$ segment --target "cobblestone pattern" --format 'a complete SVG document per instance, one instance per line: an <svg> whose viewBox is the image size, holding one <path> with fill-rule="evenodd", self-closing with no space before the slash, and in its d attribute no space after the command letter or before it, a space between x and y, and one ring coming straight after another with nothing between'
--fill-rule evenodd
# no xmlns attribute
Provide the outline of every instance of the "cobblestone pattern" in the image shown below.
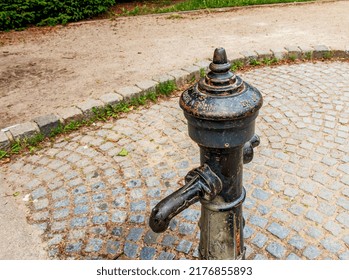
<svg viewBox="0 0 349 280"><path fill-rule="evenodd" d="M178 105L178 96L145 109L129 113L125 118L105 123L100 123L61 139L51 146L33 155L25 156L0 167L6 178L4 183L21 190L21 194L30 193L30 210L29 221L44 230L43 238L47 241L49 258L57 259L197 259L199 231L197 224L200 213L200 204L193 205L173 219L168 230L161 234L152 233L148 225L148 217L153 206L161 199L182 185L183 178L188 171L199 164L199 148L188 138L186 122ZM242 78L255 86L263 93L264 101L257 123L256 129L261 138L261 145L256 149L254 161L244 167L244 184L247 191L247 198L243 207L246 220L245 243L247 250L247 259L348 259L349 253L349 102L349 63L334 62L259 68L243 74ZM129 152L127 156L118 155L123 148Z"/></svg>

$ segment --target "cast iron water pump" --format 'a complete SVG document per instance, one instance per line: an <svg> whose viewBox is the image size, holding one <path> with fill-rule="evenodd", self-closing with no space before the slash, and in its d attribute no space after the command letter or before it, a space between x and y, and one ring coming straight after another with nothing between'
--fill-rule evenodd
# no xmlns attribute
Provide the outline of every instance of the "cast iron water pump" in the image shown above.
<svg viewBox="0 0 349 280"><path fill-rule="evenodd" d="M228 61L224 48L217 48L214 53L213 60L209 67L211 71L196 84L183 92L180 98L180 105L188 122L189 136L199 145L201 166L190 171L185 178L185 185L161 201L153 208L149 222L150 226L154 232L164 232L172 218L195 202L200 201L201 205L199 254L201 259L245 259L245 251L243 236L244 221L242 215L242 204L246 196L246 192L242 185L243 164L251 161L253 157L253 148L259 145L259 137L254 134L255 128L255 120L263 102L260 92L230 71L231 65Z"/></svg>

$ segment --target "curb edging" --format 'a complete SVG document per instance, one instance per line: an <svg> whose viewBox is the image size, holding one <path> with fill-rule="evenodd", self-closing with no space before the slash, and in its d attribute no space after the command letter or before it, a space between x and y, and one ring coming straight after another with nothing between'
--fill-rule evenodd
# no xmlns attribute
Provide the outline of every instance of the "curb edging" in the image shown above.
<svg viewBox="0 0 349 280"><path fill-rule="evenodd" d="M194 79L196 80L200 78L200 73L203 69L207 73L211 60L203 60L178 70L174 70L149 80L137 81L132 85L119 88L112 93L106 93L102 95L97 99L90 99L70 107L60 109L56 112L49 114L38 116L27 122L17 124L4 128L0 130L0 150L8 151L15 141L21 141L32 137L40 133L48 137L52 131L60 125L68 124L71 121L84 120L88 120L93 117L93 108L104 108L108 106L112 106L123 101L127 101L134 97L140 97L156 89L160 84L172 81L179 87ZM315 59L349 59L349 47L346 49L333 49L324 45L316 45L312 47L302 46L287 46L281 49L242 51L237 56L230 60L232 64L241 62L243 66L249 66L254 61L262 61L265 59L275 59L279 60L292 59L290 60L302 59L308 61Z"/></svg>

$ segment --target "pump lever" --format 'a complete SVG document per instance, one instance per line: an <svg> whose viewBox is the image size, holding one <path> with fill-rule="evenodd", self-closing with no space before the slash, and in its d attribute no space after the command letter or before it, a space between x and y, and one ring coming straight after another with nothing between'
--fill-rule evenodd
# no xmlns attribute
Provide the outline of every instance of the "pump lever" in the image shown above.
<svg viewBox="0 0 349 280"><path fill-rule="evenodd" d="M204 165L190 171L185 178L186 184L182 187L159 202L153 209L149 221L149 225L154 232L160 233L166 230L172 218L187 208L201 199L212 200L222 189L222 183L219 177L212 171L208 165L204 164Z"/></svg>

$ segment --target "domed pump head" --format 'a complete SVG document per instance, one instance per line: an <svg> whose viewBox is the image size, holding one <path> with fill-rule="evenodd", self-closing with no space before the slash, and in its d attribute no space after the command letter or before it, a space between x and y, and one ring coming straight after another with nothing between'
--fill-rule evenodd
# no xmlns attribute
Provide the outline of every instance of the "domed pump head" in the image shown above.
<svg viewBox="0 0 349 280"><path fill-rule="evenodd" d="M180 106L183 110L184 114L188 121L188 129L190 137L201 146L216 148L230 148L236 146L242 145L251 139L254 134L254 121L263 102L262 96L258 90L245 82L231 71L231 65L228 59L224 48L218 48L214 51L213 60L209 67L209 73L196 84L183 92L180 98Z"/></svg>
<svg viewBox="0 0 349 280"><path fill-rule="evenodd" d="M209 67L210 71L205 77L205 78L200 80L198 84L198 89L203 92L216 95L229 95L238 93L244 90L244 86L242 80L229 70L231 70L231 63L228 61L225 49L223 48L218 48L214 50L213 60Z"/></svg>

